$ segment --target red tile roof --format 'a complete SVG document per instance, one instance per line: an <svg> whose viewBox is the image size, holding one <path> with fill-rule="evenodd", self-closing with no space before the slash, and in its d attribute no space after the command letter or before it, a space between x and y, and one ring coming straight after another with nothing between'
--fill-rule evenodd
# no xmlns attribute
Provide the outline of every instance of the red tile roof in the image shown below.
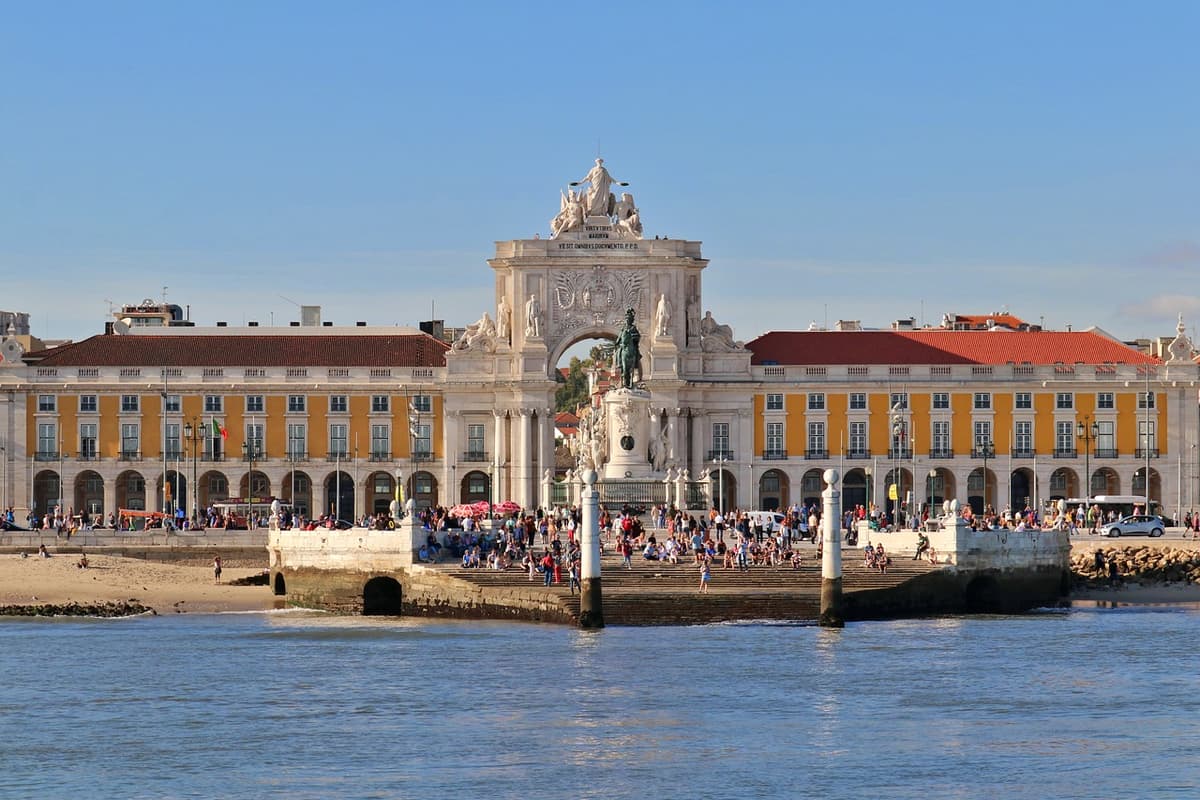
<svg viewBox="0 0 1200 800"><path fill-rule="evenodd" d="M978 314L974 315L960 314L949 315L948 326L963 329L987 329L989 320L997 326L1007 327L1015 330L1029 326L1027 322L1007 312L1000 312L993 314Z"/></svg>
<svg viewBox="0 0 1200 800"><path fill-rule="evenodd" d="M300 335L193 335L99 335L49 351L38 364L43 366L218 367L233 366L266 367L346 366L351 367L438 367L446 365L444 355L449 345L426 334L339 335L335 334Z"/></svg>
<svg viewBox="0 0 1200 800"><path fill-rule="evenodd" d="M753 364L812 365L884 365L1021 364L1042 365L1086 363L1091 364L1153 364L1159 361L1124 344L1094 332L1026 331L958 331L931 329L915 331L786 331L768 333L748 343Z"/></svg>

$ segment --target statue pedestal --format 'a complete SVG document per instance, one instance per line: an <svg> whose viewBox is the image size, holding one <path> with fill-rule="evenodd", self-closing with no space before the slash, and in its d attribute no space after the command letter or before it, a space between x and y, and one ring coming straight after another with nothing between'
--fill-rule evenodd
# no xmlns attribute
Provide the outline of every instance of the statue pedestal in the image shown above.
<svg viewBox="0 0 1200 800"><path fill-rule="evenodd" d="M650 349L650 373L644 377L648 379L673 379L679 376L678 362L678 349L672 337L666 335L655 337Z"/></svg>
<svg viewBox="0 0 1200 800"><path fill-rule="evenodd" d="M608 461L604 468L605 479L650 478L653 473L647 457L649 445L649 421L650 393L643 390L621 388L608 392L603 399L607 427Z"/></svg>

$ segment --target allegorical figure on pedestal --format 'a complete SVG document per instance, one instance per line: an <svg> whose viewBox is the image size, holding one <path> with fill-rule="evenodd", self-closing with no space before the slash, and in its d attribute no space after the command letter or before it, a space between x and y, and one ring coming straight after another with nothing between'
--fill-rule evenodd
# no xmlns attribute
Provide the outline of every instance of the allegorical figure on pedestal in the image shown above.
<svg viewBox="0 0 1200 800"><path fill-rule="evenodd" d="M656 337L665 337L670 335L671 305L665 293L660 295L657 306L655 320L655 333Z"/></svg>
<svg viewBox="0 0 1200 800"><path fill-rule="evenodd" d="M624 325L618 334L615 348L616 364L621 376L622 387L626 389L632 389L635 382L635 374L639 372L640 354L640 334L634 322L634 308L627 308Z"/></svg>
<svg viewBox="0 0 1200 800"><path fill-rule="evenodd" d="M627 182L616 182L604 166L603 158L597 158L594 166L584 178L577 182L572 182L570 186L577 186L587 183L588 188L584 197L584 207L587 215L602 216L609 216L612 212L612 207L614 200L611 188L614 183L621 186L628 186Z"/></svg>
<svg viewBox="0 0 1200 800"><path fill-rule="evenodd" d="M509 338L511 315L511 309L506 298L502 295L499 299L498 303L496 325L496 335L499 341L506 344L511 343Z"/></svg>
<svg viewBox="0 0 1200 800"><path fill-rule="evenodd" d="M526 325L525 334L527 337L536 338L541 336L541 318L542 314L539 300L536 294L531 294L526 304Z"/></svg>

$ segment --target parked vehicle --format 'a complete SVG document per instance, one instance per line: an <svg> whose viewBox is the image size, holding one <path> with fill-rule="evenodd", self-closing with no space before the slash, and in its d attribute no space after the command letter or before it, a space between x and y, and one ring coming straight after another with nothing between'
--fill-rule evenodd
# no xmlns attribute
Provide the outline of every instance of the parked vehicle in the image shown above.
<svg viewBox="0 0 1200 800"><path fill-rule="evenodd" d="M1104 525L1100 529L1101 536L1116 537L1132 535L1146 535L1152 537L1161 537L1164 533L1164 523L1162 519L1156 516L1140 515L1129 515Z"/></svg>

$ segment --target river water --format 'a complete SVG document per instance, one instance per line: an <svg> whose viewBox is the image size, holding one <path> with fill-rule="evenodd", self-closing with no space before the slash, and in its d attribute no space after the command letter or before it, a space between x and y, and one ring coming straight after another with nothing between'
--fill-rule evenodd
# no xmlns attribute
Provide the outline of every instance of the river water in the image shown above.
<svg viewBox="0 0 1200 800"><path fill-rule="evenodd" d="M947 618L853 624L840 632L799 625L749 624L583 631L560 626L343 617L307 612L169 616L118 620L0 620L0 797L565 798L1092 798L1194 798L1200 795L1200 705L1194 652L1200 612L1196 607L1093 607L1009 617Z"/></svg>

